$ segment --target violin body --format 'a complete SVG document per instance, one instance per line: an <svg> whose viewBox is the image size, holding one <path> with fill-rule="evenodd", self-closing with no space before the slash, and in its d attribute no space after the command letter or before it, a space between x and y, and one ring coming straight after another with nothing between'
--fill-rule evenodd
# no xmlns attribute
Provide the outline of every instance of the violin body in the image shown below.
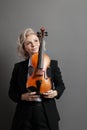
<svg viewBox="0 0 87 130"><path fill-rule="evenodd" d="M43 68L39 68L37 67L38 63L38 53L36 53L32 55L31 59L33 68L34 68L34 70L31 76L30 75L28 81L27 79L26 87L28 91L31 90L31 91L34 90L41 94L44 94L42 93L46 92L52 88L51 80L50 77L47 76L47 69L50 65L50 59L48 55L46 54L43 55ZM41 74L40 72L41 70Z"/></svg>
<svg viewBox="0 0 87 130"><path fill-rule="evenodd" d="M49 68L50 64L50 59L48 55L44 53L44 50L45 42L43 38L44 38L44 33L46 37L47 36L47 32L43 32L46 30L43 28L41 28L41 32L39 33L38 34L38 35L40 42L39 52L36 53L31 56L31 60L33 69L32 73L30 74L28 79L26 83L26 87L29 92L33 91L37 91L35 92L42 94L45 92L50 91L48 90L52 89L52 86L51 79L47 74L47 69Z"/></svg>

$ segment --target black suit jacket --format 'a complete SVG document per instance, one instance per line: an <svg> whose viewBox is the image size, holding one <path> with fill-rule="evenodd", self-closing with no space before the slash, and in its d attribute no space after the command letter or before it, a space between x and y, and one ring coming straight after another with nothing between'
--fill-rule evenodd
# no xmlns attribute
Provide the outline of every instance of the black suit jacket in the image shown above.
<svg viewBox="0 0 87 130"><path fill-rule="evenodd" d="M9 92L9 96L13 101L17 103L17 105L14 117L13 119L12 128L11 130L19 130L23 122L26 118L28 108L29 104L29 102L25 101L21 101L21 94L27 92L26 88L26 84L28 69L28 60L26 60L19 63L16 63L13 70L11 79L10 84ZM57 124L60 119L58 111L56 105L55 101L54 97L53 99L47 99L43 98L42 100L44 109L48 120L49 125L51 129L52 130L57 130ZM52 83L54 83L53 88L54 90L55 88L58 92L58 94L55 98L58 99L60 98L65 88L62 78L61 73L56 60L51 60L50 69L49 68L49 73L51 77Z"/></svg>

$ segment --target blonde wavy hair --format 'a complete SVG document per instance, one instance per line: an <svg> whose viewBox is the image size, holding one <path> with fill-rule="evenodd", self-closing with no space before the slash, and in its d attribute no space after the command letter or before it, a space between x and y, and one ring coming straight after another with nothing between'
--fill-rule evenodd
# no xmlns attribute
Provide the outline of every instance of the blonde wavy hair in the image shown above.
<svg viewBox="0 0 87 130"><path fill-rule="evenodd" d="M24 43L27 37L28 36L32 34L33 34L37 35L35 31L33 29L29 28L26 29L22 32L18 38L17 45L18 45L17 50L19 56L21 56L26 59L29 57L29 53L25 51L24 47Z"/></svg>

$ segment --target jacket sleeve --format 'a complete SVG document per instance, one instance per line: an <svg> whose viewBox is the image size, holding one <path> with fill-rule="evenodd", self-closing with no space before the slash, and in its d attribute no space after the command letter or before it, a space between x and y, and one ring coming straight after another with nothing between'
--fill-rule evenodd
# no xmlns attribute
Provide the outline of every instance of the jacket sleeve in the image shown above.
<svg viewBox="0 0 87 130"><path fill-rule="evenodd" d="M56 97L58 100L60 98L64 91L65 87L62 77L60 69L58 66L58 62L55 60L53 60L52 63L52 71L53 83L54 89L57 90L58 94Z"/></svg>
<svg viewBox="0 0 87 130"><path fill-rule="evenodd" d="M17 80L18 78L17 79L18 73L18 66L15 64L11 77L9 90L8 93L10 98L15 102L20 102L21 100L21 94L20 89L19 89Z"/></svg>

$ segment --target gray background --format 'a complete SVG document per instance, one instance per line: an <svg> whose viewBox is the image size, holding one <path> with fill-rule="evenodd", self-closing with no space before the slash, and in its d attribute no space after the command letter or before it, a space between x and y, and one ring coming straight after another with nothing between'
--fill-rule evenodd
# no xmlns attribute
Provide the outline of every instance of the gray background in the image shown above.
<svg viewBox="0 0 87 130"><path fill-rule="evenodd" d="M18 57L16 49L17 47L16 43L19 33L26 28L30 27L34 29L35 31L39 31L40 27L44 26L47 30L49 35L46 39L47 45L46 43L47 53L48 51L50 57L55 59L59 61L59 66L61 70L66 89L63 95L60 100L57 101L57 104L61 118L60 125L60 130L86 130L87 128L87 67L87 12L87 0L2 0L0 3L0 61L0 98L0 129L3 130L10 130L10 127L11 123L14 113L15 107L15 103L14 103L9 99L8 94L9 83L12 71L14 64L22 59Z"/></svg>

